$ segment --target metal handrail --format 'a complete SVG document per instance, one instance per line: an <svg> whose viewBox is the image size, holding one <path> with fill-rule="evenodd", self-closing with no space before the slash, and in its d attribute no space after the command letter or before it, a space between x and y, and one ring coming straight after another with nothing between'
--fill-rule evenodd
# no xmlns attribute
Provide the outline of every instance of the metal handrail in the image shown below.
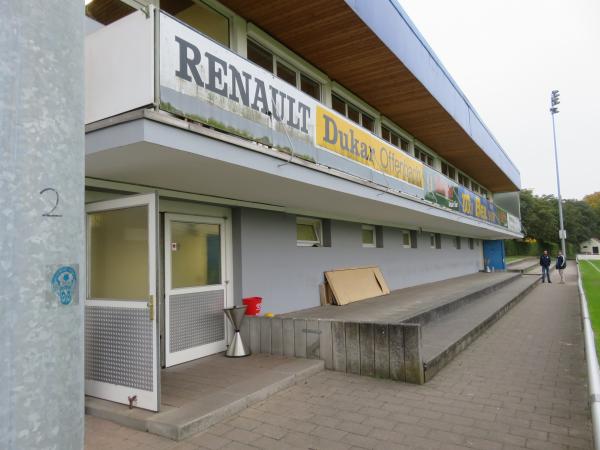
<svg viewBox="0 0 600 450"><path fill-rule="evenodd" d="M582 314L582 322L584 334L585 350L587 366L590 401L590 405L592 417L592 423L594 446L594 450L600 450L600 370L595 345L594 333L592 327L587 304L587 299L583 287L579 265L579 257L577 257L578 283Z"/></svg>

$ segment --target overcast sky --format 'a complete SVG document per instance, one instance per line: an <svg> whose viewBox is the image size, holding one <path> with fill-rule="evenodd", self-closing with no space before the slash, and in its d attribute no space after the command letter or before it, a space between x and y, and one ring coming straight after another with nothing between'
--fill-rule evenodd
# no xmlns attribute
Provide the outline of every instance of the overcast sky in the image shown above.
<svg viewBox="0 0 600 450"><path fill-rule="evenodd" d="M580 198L587 194L600 190L600 0L399 0L399 2L520 171L523 188L533 188L536 194L556 194L556 188L549 100L551 90L559 88L561 96L560 113L556 115L557 133L562 193L564 198Z"/></svg>

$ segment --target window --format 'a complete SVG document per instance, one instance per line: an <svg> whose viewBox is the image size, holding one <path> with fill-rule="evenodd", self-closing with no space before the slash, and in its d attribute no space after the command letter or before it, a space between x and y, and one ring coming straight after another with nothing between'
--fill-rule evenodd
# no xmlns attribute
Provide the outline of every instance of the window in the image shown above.
<svg viewBox="0 0 600 450"><path fill-rule="evenodd" d="M461 237L457 236L455 238L455 248L459 250L461 249Z"/></svg>
<svg viewBox="0 0 600 450"><path fill-rule="evenodd" d="M202 286L220 284L222 279L221 268L221 228L219 224L207 224L176 221L172 221L170 227L172 245L176 246L171 252L171 288L183 288L195 286Z"/></svg>
<svg viewBox="0 0 600 450"><path fill-rule="evenodd" d="M480 188L478 184L474 182L472 182L471 185L471 190L475 193L479 194L480 192Z"/></svg>
<svg viewBox="0 0 600 450"><path fill-rule="evenodd" d="M474 240L473 238L469 238L468 243L469 241L469 249L472 250L474 249Z"/></svg>
<svg viewBox="0 0 600 450"><path fill-rule="evenodd" d="M322 246L322 223L320 219L301 217L296 218L297 246L310 247L315 247Z"/></svg>
<svg viewBox="0 0 600 450"><path fill-rule="evenodd" d="M247 58L251 61L268 71L274 74L279 78L289 83L303 92L319 101L321 100L321 88L319 83L302 73L293 68L288 64L282 61L272 53L253 41L248 39L247 44Z"/></svg>
<svg viewBox="0 0 600 450"><path fill-rule="evenodd" d="M300 90L319 101L321 100L321 93L320 84L307 76L301 73L300 78Z"/></svg>
<svg viewBox="0 0 600 450"><path fill-rule="evenodd" d="M362 247L377 247L376 236L375 227L371 225L362 225Z"/></svg>
<svg viewBox="0 0 600 450"><path fill-rule="evenodd" d="M161 8L187 24L225 46L229 47L230 41L229 21L227 17L206 5L199 2L165 2L165 5L161 4ZM192 5L185 8L184 3Z"/></svg>
<svg viewBox="0 0 600 450"><path fill-rule="evenodd" d="M403 231L402 233L402 237L403 247L405 248L409 248L412 246L411 239L411 233L408 231Z"/></svg>
<svg viewBox="0 0 600 450"><path fill-rule="evenodd" d="M430 167L433 167L433 158L432 156L421 149L417 147L415 147L415 157L421 161L425 164Z"/></svg>
<svg viewBox="0 0 600 450"><path fill-rule="evenodd" d="M452 180L456 180L456 169L448 164L444 162L441 162L442 173Z"/></svg>
<svg viewBox="0 0 600 450"><path fill-rule="evenodd" d="M388 128L382 125L382 138L386 141L408 153L410 151L409 142Z"/></svg>
<svg viewBox="0 0 600 450"><path fill-rule="evenodd" d="M96 212L88 215L89 225L88 232L89 258L88 262L89 280L89 297L99 299L113 299L136 300L147 298L149 278L148 229L148 209L146 205L128 208Z"/></svg>
<svg viewBox="0 0 600 450"><path fill-rule="evenodd" d="M363 113L362 116L362 126L367 129L373 133L374 133L375 129L374 119L371 117Z"/></svg>
<svg viewBox="0 0 600 450"><path fill-rule="evenodd" d="M459 173L458 176L458 180L459 184L467 188L468 190L470 187L470 181L468 177L461 173Z"/></svg>
<svg viewBox="0 0 600 450"><path fill-rule="evenodd" d="M347 117L351 120L358 124L360 124L360 111L352 106L351 105L347 105Z"/></svg>
<svg viewBox="0 0 600 450"><path fill-rule="evenodd" d="M347 117L354 122L362 126L368 130L374 133L375 126L374 125L374 119L356 107L347 102L339 96L335 94L332 94L332 109L343 115Z"/></svg>
<svg viewBox="0 0 600 450"><path fill-rule="evenodd" d="M430 247L432 248L436 248L436 237L434 233L430 233Z"/></svg>
<svg viewBox="0 0 600 450"><path fill-rule="evenodd" d="M248 40L247 45L247 55L248 59L266 70L272 73L273 71L273 54L268 51L262 47L250 40Z"/></svg>
<svg viewBox="0 0 600 450"><path fill-rule="evenodd" d="M277 61L277 76L290 84L296 87L296 73L295 71L279 61Z"/></svg>

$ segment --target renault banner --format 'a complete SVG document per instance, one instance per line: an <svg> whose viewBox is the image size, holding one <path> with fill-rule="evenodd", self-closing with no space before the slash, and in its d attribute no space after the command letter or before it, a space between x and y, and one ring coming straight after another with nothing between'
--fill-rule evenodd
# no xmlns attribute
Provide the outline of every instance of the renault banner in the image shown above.
<svg viewBox="0 0 600 450"><path fill-rule="evenodd" d="M508 214L484 198L473 193L352 121L321 104L315 99L261 67L243 58L232 51L165 13L160 13L160 109L206 124L212 127L317 163L324 163L338 170L365 177L364 167L393 178L399 190L404 190L445 208L505 227L509 226ZM516 230L517 222L513 219L511 226Z"/></svg>

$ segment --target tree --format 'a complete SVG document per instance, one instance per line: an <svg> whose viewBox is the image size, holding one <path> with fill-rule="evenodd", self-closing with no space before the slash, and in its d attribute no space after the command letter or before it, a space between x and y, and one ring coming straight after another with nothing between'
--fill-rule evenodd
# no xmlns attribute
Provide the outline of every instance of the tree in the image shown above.
<svg viewBox="0 0 600 450"><path fill-rule="evenodd" d="M520 194L521 206L521 217L524 234L539 241L550 243L559 241L558 234L559 226L558 199L552 195L535 196L532 190L523 189ZM564 224L567 231L567 240L577 245L593 236L600 236L600 192L585 196L584 201L578 200L563 200L563 206Z"/></svg>
<svg viewBox="0 0 600 450"><path fill-rule="evenodd" d="M600 191L584 196L583 201L589 205L594 209L597 211L600 211Z"/></svg>
<svg viewBox="0 0 600 450"><path fill-rule="evenodd" d="M524 233L527 237L546 242L555 242L558 228L558 219L556 199L552 196L547 196L539 197L534 195L532 190L521 190L520 198L521 204L521 219Z"/></svg>

